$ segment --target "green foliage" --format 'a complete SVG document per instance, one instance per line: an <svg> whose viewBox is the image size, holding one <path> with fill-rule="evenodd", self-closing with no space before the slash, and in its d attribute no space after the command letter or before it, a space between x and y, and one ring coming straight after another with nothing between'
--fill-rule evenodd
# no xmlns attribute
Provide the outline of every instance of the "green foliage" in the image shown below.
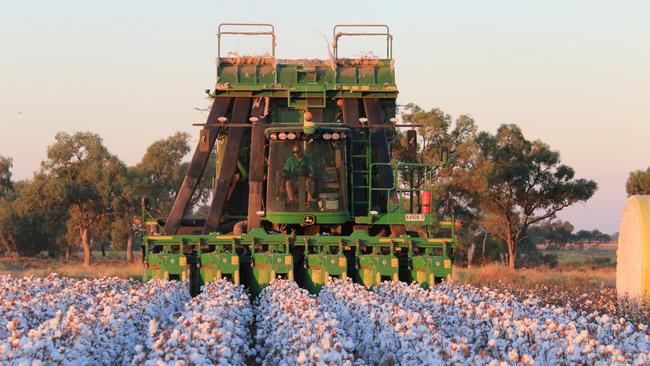
<svg viewBox="0 0 650 366"><path fill-rule="evenodd" d="M534 244L542 244L546 246L546 249L553 249L557 250L563 248L573 240L573 233L574 227L568 222L560 220L555 220L553 221L546 221L538 225L532 225L529 229L527 234L530 241Z"/></svg>
<svg viewBox="0 0 650 366"><path fill-rule="evenodd" d="M78 132L73 134L58 133L53 144L47 148L47 159L41 163L41 169L31 181L11 182L11 158L0 157L0 251L15 251L22 255L34 255L48 249L51 254L64 251L72 246L81 245L86 249L85 260L89 262L91 255L91 244L111 240L114 248L123 248L126 242L133 243L134 217L139 215L140 201L141 196L150 196L159 213L169 209L188 167L182 160L189 150L189 134L177 133L167 138L155 142L150 146L139 164L128 168L104 146L100 137L94 133ZM192 202L205 203L210 192L211 182L209 178L202 181ZM210 164L214 167L214 156Z"/></svg>
<svg viewBox="0 0 650 366"><path fill-rule="evenodd" d="M601 232L597 229L589 231L590 230L581 230L577 232L573 237L572 235L572 241L578 245L581 246L585 244L601 244L608 243L612 241L612 237L609 235Z"/></svg>
<svg viewBox="0 0 650 366"><path fill-rule="evenodd" d="M32 256L50 248L49 243L47 222L47 212L35 207L27 206L25 197L44 192L46 187L41 186L36 189L32 187L35 183L27 182L11 182L11 175L12 159L0 157L0 252L16 252L22 256Z"/></svg>
<svg viewBox="0 0 650 366"><path fill-rule="evenodd" d="M524 238L518 245L518 251L516 261L517 267L536 267L542 265L552 268L558 267L558 258L557 254L549 253L551 254L544 254L539 250L537 246L533 241Z"/></svg>
<svg viewBox="0 0 650 366"><path fill-rule="evenodd" d="M183 180L187 167L182 165L182 158L191 150L188 143L189 134L179 132L167 138L156 141L148 147L142 159L131 172L133 189L138 194L149 198L152 209L160 213L165 213L170 210L177 192Z"/></svg>
<svg viewBox="0 0 650 366"><path fill-rule="evenodd" d="M13 161L11 158L0 155L0 199L14 189L11 180L11 169L13 165Z"/></svg>
<svg viewBox="0 0 650 366"><path fill-rule="evenodd" d="M626 191L628 196L635 195L646 195L650 194L650 166L646 171L640 170L631 172L626 182Z"/></svg>
<svg viewBox="0 0 650 366"><path fill-rule="evenodd" d="M117 157L109 153L98 135L86 132L78 132L73 135L61 132L56 135L54 144L47 148L47 160L42 163L42 172L46 175L49 185L57 188L45 197L46 204L67 208L66 235L68 242L80 242L84 249L84 264L89 265L91 261L91 242L96 242L107 238L110 232L109 227L121 199L123 177L126 172L126 167Z"/></svg>
<svg viewBox="0 0 650 366"><path fill-rule="evenodd" d="M549 146L538 140L534 141L527 140L517 125L512 124L501 126L495 135L482 131L476 138L477 146L480 152L475 168L480 174L473 175L480 184L476 184L472 187L480 202L481 217L480 225L505 242L508 249L509 265L515 266L518 247L526 237L529 226L555 216L557 212L575 203L589 199L598 187L594 181L582 179L574 179L574 169L560 163L559 153L551 150Z"/></svg>
<svg viewBox="0 0 650 366"><path fill-rule="evenodd" d="M60 224L64 220L61 215L62 211L57 206L49 206L44 198L54 187L47 185L43 175L36 175L33 181L22 181L14 184L15 190L13 195L0 200L0 240L5 251L14 251L23 256L32 256L46 249L53 255L57 250L57 239L64 231Z"/></svg>

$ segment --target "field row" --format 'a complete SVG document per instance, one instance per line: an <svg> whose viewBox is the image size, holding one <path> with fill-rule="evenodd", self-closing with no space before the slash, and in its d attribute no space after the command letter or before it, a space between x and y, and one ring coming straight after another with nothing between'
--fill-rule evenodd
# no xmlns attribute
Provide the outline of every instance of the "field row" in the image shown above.
<svg viewBox="0 0 650 366"><path fill-rule="evenodd" d="M548 305L542 292L520 299L505 291L446 284L427 291L416 285L385 282L370 291L349 281L333 280L317 296L311 295L291 281L276 281L252 304L243 288L222 280L209 284L199 296L190 299L186 286L178 282L152 281L145 284L114 278L95 280L75 280L52 276L45 278L21 278L0 277L0 364L23 365L74 365L78 364L123 365L373 365L517 364L649 364L650 336L647 325L595 312L578 311L569 306Z"/></svg>

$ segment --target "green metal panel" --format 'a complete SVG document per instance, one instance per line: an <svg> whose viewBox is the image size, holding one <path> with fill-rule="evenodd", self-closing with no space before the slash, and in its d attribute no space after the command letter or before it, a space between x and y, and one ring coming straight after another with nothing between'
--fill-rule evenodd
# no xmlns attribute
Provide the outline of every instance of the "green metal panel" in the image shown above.
<svg viewBox="0 0 650 366"><path fill-rule="evenodd" d="M415 256L411 258L412 263L411 280L420 284L424 287L430 288L435 285L436 281L449 280L452 272L452 260L449 258L441 256L434 256L424 255L422 256Z"/></svg>
<svg viewBox="0 0 650 366"><path fill-rule="evenodd" d="M376 69L376 84L382 84L395 85L395 75L392 69L394 67L391 65L383 65Z"/></svg>
<svg viewBox="0 0 650 366"><path fill-rule="evenodd" d="M253 261L252 276L252 282L250 285L253 297L257 297L263 288L268 285L280 275L288 279L292 280L294 279L293 272L294 264L293 256L289 253L270 253L254 253L252 256Z"/></svg>
<svg viewBox="0 0 650 366"><path fill-rule="evenodd" d="M241 84L256 84L258 80L257 79L257 65L241 65L238 69L238 82Z"/></svg>
<svg viewBox="0 0 650 366"><path fill-rule="evenodd" d="M238 68L236 65L226 64L221 64L218 70L219 80L220 83L228 83L235 84L239 82L238 77Z"/></svg>
<svg viewBox="0 0 650 366"><path fill-rule="evenodd" d="M307 267L302 280L302 285L312 293L317 293L327 281L329 277L335 277L345 279L347 278L347 267L348 263L346 257L341 254L311 254L307 256L306 266Z"/></svg>
<svg viewBox="0 0 650 366"><path fill-rule="evenodd" d="M316 224L341 224L347 222L350 218L350 214L347 212L267 212L265 219L273 223L296 224L302 224L305 215L316 216Z"/></svg>
<svg viewBox="0 0 650 366"><path fill-rule="evenodd" d="M363 67L359 67L357 70L358 79L357 82L359 84L365 84L369 85L376 84L375 72L375 68L371 66L367 66Z"/></svg>
<svg viewBox="0 0 650 366"><path fill-rule="evenodd" d="M346 84L350 85L352 84L356 84L357 72L356 67L350 66L345 67L338 67L337 69L338 73L337 78L337 83L342 84Z"/></svg>
<svg viewBox="0 0 650 366"><path fill-rule="evenodd" d="M149 254L147 258L144 277L146 281L153 278L169 279L175 277L181 280L186 279L187 273L187 260L186 256L182 254L166 253L159 253L157 254Z"/></svg>
<svg viewBox="0 0 650 366"><path fill-rule="evenodd" d="M203 284L224 277L224 275L229 275L232 279L233 283L239 284L240 280L239 269L240 260L238 255L233 253L205 253L199 255L200 265L200 276Z"/></svg>
<svg viewBox="0 0 650 366"><path fill-rule="evenodd" d="M288 65L278 64L277 67L278 77L278 81L277 81L279 85L287 86L292 84L296 84L298 82L297 77L297 65Z"/></svg>
<svg viewBox="0 0 650 366"><path fill-rule="evenodd" d="M271 65L263 65L259 67L258 66L257 74L258 82L262 84L269 85L275 83L275 68Z"/></svg>
<svg viewBox="0 0 650 366"><path fill-rule="evenodd" d="M333 69L329 67L316 67L316 72L317 78L316 82L321 83L335 84L336 80L335 73Z"/></svg>
<svg viewBox="0 0 650 366"><path fill-rule="evenodd" d="M393 255L385 255L369 254L358 256L358 277L359 275L358 282L369 288L370 287L377 285L383 280L398 281L399 277L399 261L397 257Z"/></svg>

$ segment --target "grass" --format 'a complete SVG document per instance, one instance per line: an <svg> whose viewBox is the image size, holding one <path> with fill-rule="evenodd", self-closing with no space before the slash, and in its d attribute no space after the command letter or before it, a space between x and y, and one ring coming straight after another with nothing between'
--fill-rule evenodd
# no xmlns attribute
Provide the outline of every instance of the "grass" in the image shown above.
<svg viewBox="0 0 650 366"><path fill-rule="evenodd" d="M543 254L554 254L558 256L558 265L562 268L568 268L586 266L611 267L615 267L616 261L616 253L617 245L614 243L610 244L603 244L585 247L585 250L571 249L565 249L558 251L548 250L540 248Z"/></svg>
<svg viewBox="0 0 650 366"><path fill-rule="evenodd" d="M469 268L455 267L453 276L455 281L464 284L470 284L480 286L493 286L497 284L513 289L528 289L543 286L550 286L568 290L582 287L586 289L605 288L615 288L616 282L616 244L602 244L597 246L588 246L584 250L572 249L565 249L558 251L551 251L540 248L543 254L555 254L558 258L558 267L550 269L542 268L512 269L504 265L492 264Z"/></svg>
<svg viewBox="0 0 650 366"><path fill-rule="evenodd" d="M494 264L481 266L469 268L455 267L453 273L454 281L464 284L470 284L478 286L493 286L498 283L509 288L532 288L543 285L554 286L566 289L572 289L578 287L603 288L615 288L616 276L615 268L593 268L586 266L570 269L512 269L506 266Z"/></svg>
<svg viewBox="0 0 650 366"><path fill-rule="evenodd" d="M116 259L108 256L105 258L96 258L95 262L89 267L84 267L82 261L78 259L65 263L57 260L42 258L32 258L0 257L0 275L10 275L15 277L30 276L30 275L42 277L54 272L62 276L78 278L97 278L114 276L124 278L129 278L141 280L144 269L139 260L132 264L128 264L122 259Z"/></svg>

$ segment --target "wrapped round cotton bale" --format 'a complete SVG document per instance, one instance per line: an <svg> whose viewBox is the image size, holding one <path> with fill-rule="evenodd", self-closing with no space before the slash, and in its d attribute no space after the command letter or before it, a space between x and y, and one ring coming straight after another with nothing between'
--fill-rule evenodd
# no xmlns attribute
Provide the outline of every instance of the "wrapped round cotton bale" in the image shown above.
<svg viewBox="0 0 650 366"><path fill-rule="evenodd" d="M617 292L619 296L640 297L650 297L650 195L635 195L628 198L622 214L619 232L617 255L617 263L616 280Z"/></svg>

